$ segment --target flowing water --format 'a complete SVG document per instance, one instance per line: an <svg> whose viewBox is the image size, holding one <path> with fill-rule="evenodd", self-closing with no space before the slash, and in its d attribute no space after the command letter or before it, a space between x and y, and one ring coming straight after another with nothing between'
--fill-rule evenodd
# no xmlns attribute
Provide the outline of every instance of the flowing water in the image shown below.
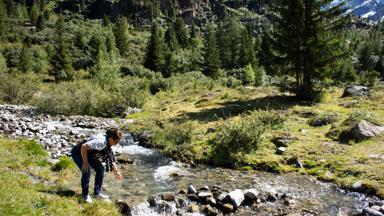
<svg viewBox="0 0 384 216"><path fill-rule="evenodd" d="M186 188L190 183L198 187L206 185L211 187L215 185L220 186L228 190L241 189L249 189L254 188L260 191L266 191L281 194L286 194L297 200L296 209L305 209L309 212L316 212L322 215L349 215L366 205L364 196L357 193L348 193L341 190L332 184L320 182L310 177L291 174L279 175L261 172L247 172L200 165L194 168L189 167L183 164L175 162L168 158L162 155L157 151L139 146L133 139L131 135L127 135L120 145L115 148L115 152L128 155L135 162L123 166L124 181L116 181L111 174L107 176L105 184L105 191L114 198L126 200L133 208L133 215L162 215L150 210L146 201L149 195L167 191L176 192L182 188ZM258 215L268 215L268 209L273 208L279 208L278 204L271 204L258 212ZM257 213L248 208L241 211L243 215L251 215Z"/></svg>

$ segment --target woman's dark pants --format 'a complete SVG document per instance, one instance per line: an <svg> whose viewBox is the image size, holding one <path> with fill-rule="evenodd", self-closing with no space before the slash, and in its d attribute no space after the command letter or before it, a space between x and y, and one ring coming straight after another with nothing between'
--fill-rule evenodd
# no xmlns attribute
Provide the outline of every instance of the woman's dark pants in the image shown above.
<svg viewBox="0 0 384 216"><path fill-rule="evenodd" d="M91 167L95 170L96 174L95 179L94 194L96 195L101 194L104 175L104 167L100 161L99 160L92 157L88 157L88 161L90 166ZM87 169L89 170L86 172L82 172L81 184L82 188L82 193L83 197L86 197L89 193L89 186L91 174L91 169ZM75 145L77 146L74 146L71 152L71 157L72 155L73 160L80 169L81 170L83 162L80 151L80 145Z"/></svg>

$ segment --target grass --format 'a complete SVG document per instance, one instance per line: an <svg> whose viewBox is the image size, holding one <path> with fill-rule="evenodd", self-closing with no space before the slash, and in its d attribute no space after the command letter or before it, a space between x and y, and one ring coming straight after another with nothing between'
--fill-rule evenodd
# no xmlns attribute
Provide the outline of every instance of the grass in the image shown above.
<svg viewBox="0 0 384 216"><path fill-rule="evenodd" d="M372 155L384 155L383 136L374 139L346 145L327 136L333 125L339 125L346 121L354 112L363 111L374 117L375 121L384 123L384 87L376 87L371 99L363 98L341 98L343 88L332 88L326 91L323 101L315 104L303 102L290 95L283 94L271 87L252 87L232 89L216 86L210 89L180 89L176 91L161 92L148 98L148 102L144 107L144 114L134 114L135 123L129 127L134 132L145 130L154 131L156 137L161 136L166 137L168 132L173 130L169 126L163 127L169 122L173 122L175 128L190 123L195 124L192 133L191 142L184 151L168 151L176 141L170 140L153 140L153 146L162 149L163 153L180 160L184 157L177 152L188 153L188 160L204 163L212 163L215 156L214 146L210 142L217 132L207 133L208 128L217 129L224 122L235 122L250 115L253 111L262 112L267 110L284 116L284 125L276 127L270 127L263 135L263 141L256 150L243 154L239 154L237 163L230 165L247 170L251 169L282 173L287 172L296 172L315 176L322 180L333 181L343 187L349 188L354 182L362 181L368 192L384 197L384 170L383 159L369 157ZM275 155L276 147L271 141L274 137L286 133L298 139L287 147L287 151L282 155ZM318 127L313 127L308 124L311 120L331 116L333 120L331 124ZM340 105L355 100L360 101L355 106L348 108ZM304 168L299 168L291 161L303 162ZM306 116L299 113L313 113L313 115Z"/></svg>
<svg viewBox="0 0 384 216"><path fill-rule="evenodd" d="M73 186L73 182L78 182L79 176L75 175L78 172L70 165L59 172L53 172L47 160L47 153L40 145L33 141L25 140L12 140L0 139L0 215L8 216L21 215L115 215L119 215L117 209L111 204L99 201L92 204L85 204L80 201L79 186ZM71 163L67 160L66 164ZM76 187L76 191L72 190Z"/></svg>

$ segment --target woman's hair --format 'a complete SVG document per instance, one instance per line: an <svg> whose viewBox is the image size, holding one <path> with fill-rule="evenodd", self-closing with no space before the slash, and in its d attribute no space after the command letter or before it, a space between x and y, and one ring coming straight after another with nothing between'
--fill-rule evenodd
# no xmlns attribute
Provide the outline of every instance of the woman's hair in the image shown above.
<svg viewBox="0 0 384 216"><path fill-rule="evenodd" d="M123 135L123 134L121 130L117 128L113 128L108 130L107 129L106 136L107 134L107 139L112 138L114 140L121 140L121 139Z"/></svg>

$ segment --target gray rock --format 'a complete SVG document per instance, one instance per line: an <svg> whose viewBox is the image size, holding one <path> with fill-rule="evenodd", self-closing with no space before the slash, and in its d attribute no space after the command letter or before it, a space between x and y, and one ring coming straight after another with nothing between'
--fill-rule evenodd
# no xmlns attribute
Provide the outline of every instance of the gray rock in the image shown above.
<svg viewBox="0 0 384 216"><path fill-rule="evenodd" d="M241 205L243 202L245 198L243 192L241 190L237 189L229 193L228 194L226 199L228 199L231 203L235 209L236 209L241 206Z"/></svg>
<svg viewBox="0 0 384 216"><path fill-rule="evenodd" d="M343 94L342 97L346 97L357 96L359 97L364 96L370 96L371 92L371 90L367 87L363 86L348 85L345 89Z"/></svg>
<svg viewBox="0 0 384 216"><path fill-rule="evenodd" d="M206 200L206 202L212 206L216 206L217 204L216 200L212 197L208 197Z"/></svg>
<svg viewBox="0 0 384 216"><path fill-rule="evenodd" d="M170 192L165 192L161 194L161 199L165 201L175 201L176 198L174 193Z"/></svg>
<svg viewBox="0 0 384 216"><path fill-rule="evenodd" d="M197 191L193 185L189 185L187 191L188 189L188 194L197 194Z"/></svg>
<svg viewBox="0 0 384 216"><path fill-rule="evenodd" d="M212 197L213 197L213 194L209 192L200 192L198 195L199 199L203 201L205 201L207 198Z"/></svg>
<svg viewBox="0 0 384 216"><path fill-rule="evenodd" d="M293 137L289 134L287 134L285 135L273 138L272 141L277 147L287 147L293 142L298 139L294 137Z"/></svg>
<svg viewBox="0 0 384 216"><path fill-rule="evenodd" d="M214 128L208 128L207 131L207 133L212 133L216 132L216 129Z"/></svg>
<svg viewBox="0 0 384 216"><path fill-rule="evenodd" d="M384 127L382 126L378 126L365 120L361 120L359 124L352 129L352 132L356 139L360 141L363 140L364 140L378 136L383 133L384 133Z"/></svg>
<svg viewBox="0 0 384 216"><path fill-rule="evenodd" d="M220 194L217 199L218 201L223 202L226 198L228 194L229 193L224 192Z"/></svg>
<svg viewBox="0 0 384 216"><path fill-rule="evenodd" d="M363 213L364 213L370 216L384 216L384 214L379 211L369 208L365 208L363 209Z"/></svg>
<svg viewBox="0 0 384 216"><path fill-rule="evenodd" d="M198 206L194 204L190 204L188 207L188 212L193 213L198 213L199 211L199 207Z"/></svg>
<svg viewBox="0 0 384 216"><path fill-rule="evenodd" d="M118 199L115 203L115 204L117 208L123 216L131 216L131 209L128 204L125 201L119 200Z"/></svg>
<svg viewBox="0 0 384 216"><path fill-rule="evenodd" d="M131 158L130 159L128 155L122 154L116 157L116 158L119 163L128 164L132 164L134 162Z"/></svg>
<svg viewBox="0 0 384 216"><path fill-rule="evenodd" d="M157 198L154 196L149 196L148 200L147 200L151 207L156 207L157 205Z"/></svg>
<svg viewBox="0 0 384 216"><path fill-rule="evenodd" d="M245 201L249 202L253 202L257 201L258 195L259 197L259 192L254 189L248 189L250 190L246 190L244 193Z"/></svg>

